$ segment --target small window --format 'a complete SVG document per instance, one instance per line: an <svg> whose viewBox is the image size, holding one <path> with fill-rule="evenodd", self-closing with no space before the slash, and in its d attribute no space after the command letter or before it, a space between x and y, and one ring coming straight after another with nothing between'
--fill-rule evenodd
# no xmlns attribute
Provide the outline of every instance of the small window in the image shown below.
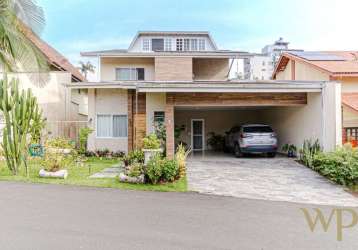
<svg viewBox="0 0 358 250"><path fill-rule="evenodd" d="M154 114L154 123L156 124L160 123L164 123L165 119L165 112L161 111L155 111Z"/></svg>
<svg viewBox="0 0 358 250"><path fill-rule="evenodd" d="M143 45L142 43L143 47L142 45L143 51L149 51L150 49L150 39L145 38L144 40L143 38Z"/></svg>
<svg viewBox="0 0 358 250"><path fill-rule="evenodd" d="M164 49L164 39L152 39L152 51L163 51Z"/></svg>
<svg viewBox="0 0 358 250"><path fill-rule="evenodd" d="M145 80L144 77L145 79L144 75L145 77L144 68L138 68L136 69L137 71L137 80L143 80L141 81Z"/></svg>
<svg viewBox="0 0 358 250"><path fill-rule="evenodd" d="M172 49L172 39L170 38L166 38L164 41L164 47L165 51L171 51Z"/></svg>
<svg viewBox="0 0 358 250"><path fill-rule="evenodd" d="M199 50L202 51L206 49L205 46L205 39L200 39L198 40L199 44Z"/></svg>
<svg viewBox="0 0 358 250"><path fill-rule="evenodd" d="M184 51L189 51L190 49L190 39L184 39Z"/></svg>
<svg viewBox="0 0 358 250"><path fill-rule="evenodd" d="M176 50L178 51L182 51L183 49L183 39L182 38L178 38L177 40L176 38Z"/></svg>

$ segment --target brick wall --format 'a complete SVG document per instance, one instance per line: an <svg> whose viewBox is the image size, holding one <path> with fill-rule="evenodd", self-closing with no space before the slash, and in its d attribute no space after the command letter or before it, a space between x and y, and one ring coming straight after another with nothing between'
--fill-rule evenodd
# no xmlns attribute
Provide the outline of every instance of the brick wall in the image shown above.
<svg viewBox="0 0 358 250"><path fill-rule="evenodd" d="M156 57L155 60L155 80L160 81L176 81L174 80L183 81L191 81L193 78L193 69L192 58L188 57Z"/></svg>

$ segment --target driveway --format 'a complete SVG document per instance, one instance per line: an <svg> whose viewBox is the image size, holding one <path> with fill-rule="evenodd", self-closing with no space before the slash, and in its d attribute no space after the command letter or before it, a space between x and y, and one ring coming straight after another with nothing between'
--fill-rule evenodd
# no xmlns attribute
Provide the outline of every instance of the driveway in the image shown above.
<svg viewBox="0 0 358 250"><path fill-rule="evenodd" d="M259 199L277 201L285 201L316 204L344 206L358 206L358 199L347 192L340 186L334 184L329 181L315 172L291 159L283 156L278 156L275 158L265 158L260 156L244 158L236 158L229 154L207 154L193 155L189 157L187 169L189 189L198 192L203 193L254 199Z"/></svg>

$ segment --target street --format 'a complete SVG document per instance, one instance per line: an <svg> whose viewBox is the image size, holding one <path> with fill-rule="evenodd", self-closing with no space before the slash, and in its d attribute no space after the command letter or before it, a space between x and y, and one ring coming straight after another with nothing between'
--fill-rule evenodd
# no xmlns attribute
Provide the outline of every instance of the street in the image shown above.
<svg viewBox="0 0 358 250"><path fill-rule="evenodd" d="M300 208L320 208L326 216L331 212L332 207L302 205L293 203L264 201L188 193L171 193L128 191L113 189L19 183L11 182L0 182L0 211L0 249L5 250L12 249L16 250L27 249L45 250L68 249L225 249L275 249L316 249L358 249L358 227L343 229L343 240L339 243L336 238L336 226L334 218L327 233L323 232L321 225L317 227L315 232L311 232ZM343 218L346 226L350 222L351 218Z"/></svg>

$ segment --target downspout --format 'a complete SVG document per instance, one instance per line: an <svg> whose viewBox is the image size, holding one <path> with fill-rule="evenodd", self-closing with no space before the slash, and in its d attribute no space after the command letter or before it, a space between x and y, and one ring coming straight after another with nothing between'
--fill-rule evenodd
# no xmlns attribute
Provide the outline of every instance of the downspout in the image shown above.
<svg viewBox="0 0 358 250"><path fill-rule="evenodd" d="M135 101L135 108L136 106L135 113L135 118L134 135L134 139L135 147L136 151L138 149L137 136L137 129L138 107L138 92L139 88L137 83L136 82L136 86Z"/></svg>

